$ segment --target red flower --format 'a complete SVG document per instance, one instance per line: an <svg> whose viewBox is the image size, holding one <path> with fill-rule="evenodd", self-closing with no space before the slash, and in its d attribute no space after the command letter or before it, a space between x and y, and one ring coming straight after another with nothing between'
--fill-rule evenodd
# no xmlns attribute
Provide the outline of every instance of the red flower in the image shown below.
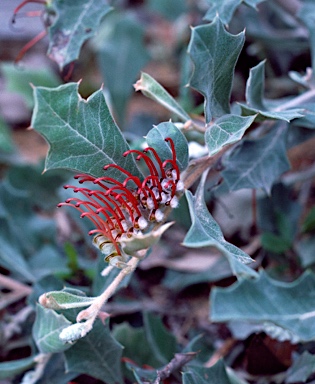
<svg viewBox="0 0 315 384"><path fill-rule="evenodd" d="M141 180L116 164L105 165L104 170L115 168L127 176L124 181L120 182L110 177L95 177L83 174L76 175L74 179L78 179L80 184L91 183L98 186L98 189L80 187L68 185L64 187L82 195L82 198L72 197L57 206L72 206L81 212L81 217L88 217L93 223L96 228L89 232L90 236L94 233L93 244L101 250L106 256L105 260L110 261L115 256L120 256L121 261L127 260L120 243L124 239L148 233L159 223L164 221L167 207L176 208L178 204L178 196L183 192L184 186L180 178L180 172L176 160L176 152L173 140L169 137L164 140L169 143L172 153L172 158L162 161L154 148L148 146L143 152L136 150L128 150L122 156L127 156L133 153L137 154L136 160L144 160L149 173L143 180ZM152 158L147 154L152 152Z"/></svg>

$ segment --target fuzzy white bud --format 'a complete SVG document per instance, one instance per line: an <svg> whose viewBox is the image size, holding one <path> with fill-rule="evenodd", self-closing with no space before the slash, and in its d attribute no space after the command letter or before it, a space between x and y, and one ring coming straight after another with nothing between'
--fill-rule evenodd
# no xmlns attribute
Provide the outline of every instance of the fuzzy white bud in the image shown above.
<svg viewBox="0 0 315 384"><path fill-rule="evenodd" d="M177 208L179 204L178 198L175 196L171 199L170 204L171 208Z"/></svg>
<svg viewBox="0 0 315 384"><path fill-rule="evenodd" d="M176 191L180 192L184 190L184 183L180 180L179 180L176 185Z"/></svg>
<svg viewBox="0 0 315 384"><path fill-rule="evenodd" d="M158 208L155 212L155 219L158 223L159 222L163 221L164 217L164 213L159 209Z"/></svg>
<svg viewBox="0 0 315 384"><path fill-rule="evenodd" d="M152 198L148 197L146 202L147 204L148 209L152 210L154 207L154 202Z"/></svg>
<svg viewBox="0 0 315 384"><path fill-rule="evenodd" d="M138 224L140 229L142 230L146 228L148 225L148 223L146 219L142 216L140 216L138 220Z"/></svg>

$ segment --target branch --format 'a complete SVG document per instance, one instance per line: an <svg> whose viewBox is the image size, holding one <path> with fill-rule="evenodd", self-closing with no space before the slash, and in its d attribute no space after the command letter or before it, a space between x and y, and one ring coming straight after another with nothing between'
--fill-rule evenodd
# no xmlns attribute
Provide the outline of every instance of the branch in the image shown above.
<svg viewBox="0 0 315 384"><path fill-rule="evenodd" d="M12 292L4 294L1 299L0 302L0 310L13 303L21 299L26 296L27 296L32 292L32 288L9 277L4 275L0 274L0 287L2 287L11 290Z"/></svg>
<svg viewBox="0 0 315 384"><path fill-rule="evenodd" d="M183 174L183 175L182 179L185 187L187 189L193 185L195 181L197 181L204 171L208 169L216 163L223 155L227 150L231 148L232 144L231 145L227 145L221 149L218 153L211 157L206 156L195 160L193 160L189 163L188 167Z"/></svg>
<svg viewBox="0 0 315 384"><path fill-rule="evenodd" d="M153 383L154 384L158 384L163 380L164 380L169 377L172 373L176 371L193 359L194 359L197 354L197 352L190 352L186 353L179 353L175 354L174 358L164 367L161 369L157 371L157 377Z"/></svg>

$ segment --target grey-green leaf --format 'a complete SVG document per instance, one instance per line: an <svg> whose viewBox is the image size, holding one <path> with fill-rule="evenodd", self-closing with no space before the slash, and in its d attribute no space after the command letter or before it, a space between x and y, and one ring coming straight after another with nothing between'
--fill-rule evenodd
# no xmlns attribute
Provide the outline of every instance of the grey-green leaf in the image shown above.
<svg viewBox="0 0 315 384"><path fill-rule="evenodd" d="M194 88L205 97L205 110L206 122L209 123L213 117L219 117L229 112L230 108L229 103L235 65L245 40L244 31L237 35L233 35L227 32L219 18L217 18L210 24L204 25L193 28L188 50L194 65L193 73L190 82L190 86Z"/></svg>
<svg viewBox="0 0 315 384"><path fill-rule="evenodd" d="M59 352L64 351L72 346L62 342L59 337L60 332L65 328L72 324L62 315L57 313L50 309L47 309L37 304L36 311L36 319L33 328L33 336L37 346L41 353L55 353Z"/></svg>
<svg viewBox="0 0 315 384"><path fill-rule="evenodd" d="M221 251L227 258L230 264L233 274L239 276L257 276L257 273L245 264L253 261L245 252L225 240L219 226L215 221L209 212L204 201L203 191L205 176L203 178L194 197L190 191L186 191L186 196L188 201L192 222L191 227L185 237L183 243L184 246L195 248L210 246L214 247Z"/></svg>
<svg viewBox="0 0 315 384"><path fill-rule="evenodd" d="M311 374L315 372L315 356L306 351L304 351L300 356L295 359L292 365L288 370L286 374L286 383L294 383L301 382L305 383L310 376Z"/></svg>
<svg viewBox="0 0 315 384"><path fill-rule="evenodd" d="M239 147L236 148L224 162L225 168L222 173L225 180L230 190L235 190L243 188L254 188L252 189L262 188L269 194L272 186L279 176L290 168L286 153L286 130L281 127L277 129L275 128L261 139L253 140L243 140Z"/></svg>
<svg viewBox="0 0 315 384"><path fill-rule="evenodd" d="M210 368L206 368L197 366L192 366L188 368L188 370L183 373L183 384L207 384L211 383L220 384L230 384L232 383L229 378L223 361L219 360L215 365Z"/></svg>
<svg viewBox="0 0 315 384"><path fill-rule="evenodd" d="M168 93L166 89L153 78L148 74L143 72L140 78L135 85L135 91L141 91L145 96L150 98L157 102L174 114L181 120L185 122L191 118L172 96Z"/></svg>
<svg viewBox="0 0 315 384"><path fill-rule="evenodd" d="M45 166L46 170L56 168L66 168L97 177L104 176L104 165L113 163L119 165L126 170L141 178L142 176L135 163L130 157L126 158L121 155L130 148L112 117L107 106L102 90L97 91L86 100L82 99L78 93L78 83L70 83L56 88L35 87L34 91L35 101L35 107L32 118L32 127L44 136L50 144L50 148L46 160ZM125 175L118 170L110 168L105 174L121 181L125 180Z"/></svg>
<svg viewBox="0 0 315 384"><path fill-rule="evenodd" d="M254 8L255 8L257 4L265 0L208 0L210 3L210 7L205 15L204 19L211 21L218 15L224 24L229 24L232 18L234 13L238 7L242 2Z"/></svg>
<svg viewBox="0 0 315 384"><path fill-rule="evenodd" d="M6 87L9 91L17 93L22 96L25 103L28 108L33 108L34 102L32 89L31 84L35 86L56 87L60 85L61 83L60 79L58 78L53 70L48 67L42 69L24 68L18 68L15 63L2 63L0 67L5 79L6 83Z"/></svg>
<svg viewBox="0 0 315 384"><path fill-rule="evenodd" d="M218 14L220 18L225 25L228 24L231 20L235 11L240 4L241 4L242 0L210 0L210 7L204 17L204 19L210 21L214 20L217 16Z"/></svg>
<svg viewBox="0 0 315 384"><path fill-rule="evenodd" d="M249 115L260 114L262 117L267 118L283 120L288 122L295 118L298 118L304 116L303 109L299 108L291 108L291 106L288 110L285 106L285 103L279 104L279 102L276 108L272 105L268 105L267 100L264 100L265 72L265 61L261 61L258 65L250 69L250 73L246 85L246 105L241 103L240 104L242 111L243 115Z"/></svg>
<svg viewBox="0 0 315 384"><path fill-rule="evenodd" d="M111 335L108 325L104 326L98 319L93 326L92 331L85 337L79 340L69 349L65 352L66 362L66 367L67 371L87 374L93 377L101 380L109 384L115 384L122 383L121 368L121 361L122 347Z"/></svg>
<svg viewBox="0 0 315 384"><path fill-rule="evenodd" d="M262 121L260 120L269 119L282 120L288 122L289 122L294 119L304 117L305 112L304 109L300 108L294 108L286 110L264 110L251 107L241 103L239 103L240 106L242 111L242 115L246 116L251 115L258 115L257 120Z"/></svg>
<svg viewBox="0 0 315 384"><path fill-rule="evenodd" d="M98 51L98 58L102 75L105 81L105 85L109 92L114 109L116 113L115 116L118 123L123 123L125 115L128 100L133 91L133 84L137 78L141 70L150 58L144 43L144 30L137 20L130 17L124 17L124 14L118 14L113 17L109 17L105 26L107 33L97 39L102 40L97 43Z"/></svg>
<svg viewBox="0 0 315 384"><path fill-rule="evenodd" d="M226 115L216 120L216 121L213 125L209 126L205 133L205 141L207 146L209 150L209 155L212 156L218 152L226 145L234 143L240 140L243 136L246 130L254 121L256 116L243 117L235 115Z"/></svg>
<svg viewBox="0 0 315 384"><path fill-rule="evenodd" d="M285 331L291 334L294 341L306 342L315 340L315 321L314 300L313 296L315 283L315 275L310 272L306 272L298 279L293 282L289 283L273 280L263 271L258 278L253 280L242 280L227 288L213 288L210 299L211 307L211 320L215 322L224 322L237 320L263 324L267 323L272 324L276 327L280 327Z"/></svg>
<svg viewBox="0 0 315 384"><path fill-rule="evenodd" d="M313 74L312 76L314 80L315 62L315 27L314 23L315 11L315 6L313 2L314 1L306 1L302 3L297 14L298 18L303 22L309 31L310 46L312 63Z"/></svg>
<svg viewBox="0 0 315 384"><path fill-rule="evenodd" d="M245 95L247 103L252 107L263 110L265 109L263 101L264 92L265 70L265 61L263 61L254 67L250 69L250 73L246 85L246 90Z"/></svg>
<svg viewBox="0 0 315 384"><path fill-rule="evenodd" d="M55 22L49 29L49 35L50 41L48 51L48 56L56 62L61 70L68 64L77 59L82 45L86 40L95 34L101 20L111 9L106 0L78 0L74 1L54 0L52 6L57 15Z"/></svg>
<svg viewBox="0 0 315 384"><path fill-rule="evenodd" d="M188 165L189 156L187 140L180 130L171 122L164 122L159 124L150 130L147 135L146 138L148 145L155 148L159 155L162 160L172 159L173 155L170 144L164 140L168 137L172 139L174 143L176 151L176 159L178 167L181 171L185 169Z"/></svg>
<svg viewBox="0 0 315 384"><path fill-rule="evenodd" d="M2 118L0 115L0 151L7 152L5 153L10 153L14 152L14 148L15 148L13 140L11 136L10 128L9 127Z"/></svg>
<svg viewBox="0 0 315 384"><path fill-rule="evenodd" d="M176 340L173 334L168 331L164 326L160 318L147 312L143 313L143 318L147 342L154 353L155 358L159 361L161 365L167 364L174 356L174 354L176 351Z"/></svg>
<svg viewBox="0 0 315 384"><path fill-rule="evenodd" d="M84 307L91 305L96 298L90 297L86 297L85 295L81 295L75 294L71 292L67 292L65 289L61 291L52 291L46 293L40 297L40 302L44 307L56 310L75 308Z"/></svg>
<svg viewBox="0 0 315 384"><path fill-rule="evenodd" d="M0 377L1 381L3 379L10 378L21 373L26 370L30 368L35 364L36 356L31 356L29 357L17 360L5 362L1 362L0 365Z"/></svg>

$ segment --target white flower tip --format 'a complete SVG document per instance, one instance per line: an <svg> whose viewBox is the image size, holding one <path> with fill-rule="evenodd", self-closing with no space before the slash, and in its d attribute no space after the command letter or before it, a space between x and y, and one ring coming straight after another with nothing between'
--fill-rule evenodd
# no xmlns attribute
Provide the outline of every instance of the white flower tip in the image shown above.
<svg viewBox="0 0 315 384"><path fill-rule="evenodd" d="M155 213L155 219L158 223L159 222L163 221L164 217L164 213L159 209L157 209Z"/></svg>
<svg viewBox="0 0 315 384"><path fill-rule="evenodd" d="M179 180L177 183L176 187L176 191L180 192L184 190L184 185L183 181Z"/></svg>
<svg viewBox="0 0 315 384"><path fill-rule="evenodd" d="M146 219L142 216L138 219L138 224L140 229L142 230L146 228L148 225L148 223Z"/></svg>
<svg viewBox="0 0 315 384"><path fill-rule="evenodd" d="M175 196L171 199L170 204L171 208L173 208L173 209L178 207L179 203L178 198Z"/></svg>
<svg viewBox="0 0 315 384"><path fill-rule="evenodd" d="M154 207L154 202L152 198L148 198L146 202L147 204L148 209L152 210Z"/></svg>

